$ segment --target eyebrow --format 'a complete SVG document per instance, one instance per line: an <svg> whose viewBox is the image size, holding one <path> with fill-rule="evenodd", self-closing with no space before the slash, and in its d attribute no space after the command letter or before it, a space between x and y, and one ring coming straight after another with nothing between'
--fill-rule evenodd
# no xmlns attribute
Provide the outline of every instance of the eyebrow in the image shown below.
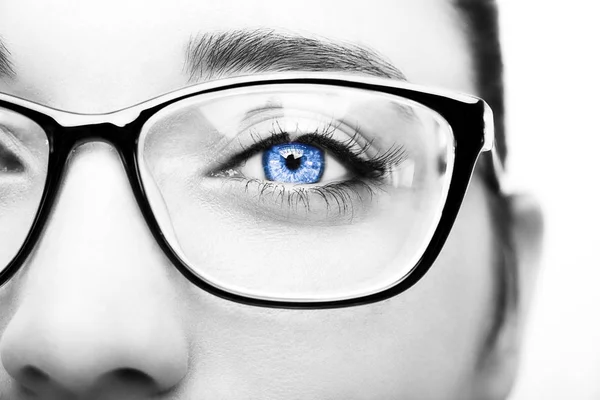
<svg viewBox="0 0 600 400"><path fill-rule="evenodd" d="M10 59L10 53L2 41L2 39L0 36L0 78L6 77L10 77L14 76L14 72L11 60Z"/></svg>
<svg viewBox="0 0 600 400"><path fill-rule="evenodd" d="M350 43L335 42L325 39L318 39L283 33L265 29L238 30L204 33L190 39L186 52L185 67L191 82L255 73L305 71L354 72L375 76L406 80L403 73L375 51L366 47Z"/></svg>

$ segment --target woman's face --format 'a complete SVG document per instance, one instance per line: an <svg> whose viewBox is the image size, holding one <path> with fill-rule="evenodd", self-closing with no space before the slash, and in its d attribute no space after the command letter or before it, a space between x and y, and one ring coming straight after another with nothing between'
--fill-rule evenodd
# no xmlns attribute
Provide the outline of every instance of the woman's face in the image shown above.
<svg viewBox="0 0 600 400"><path fill-rule="evenodd" d="M172 266L156 243L142 217L118 154L108 144L88 143L76 148L70 159L55 206L34 252L14 278L0 288L0 397L15 399L38 398L67 398L67 393L79 398L250 399L465 399L472 395L473 381L483 379L478 369L492 325L495 307L497 239L493 234L486 190L477 172L450 237L434 266L416 286L396 297L373 304L340 309L316 310L269 309L238 304L211 295L193 285ZM16 77L0 79L0 90L56 108L85 113L113 111L191 84L184 61L189 40L200 34L245 29L266 29L371 47L404 72L410 81L476 94L470 49L460 16L446 0L381 0L374 3L313 0L298 2L228 0L216 2L197 0L154 2L111 0L100 2L5 0L0 6L0 34L10 52ZM237 203L231 201L227 222L208 217L202 229L210 259L242 264L249 250L258 258L270 250L267 240L251 240L253 248L239 251L244 235L261 238L248 221L235 219ZM344 248L343 256L363 257L360 246L344 247L344 243L324 240L311 249L329 257ZM199 258L204 254L197 242Z"/></svg>

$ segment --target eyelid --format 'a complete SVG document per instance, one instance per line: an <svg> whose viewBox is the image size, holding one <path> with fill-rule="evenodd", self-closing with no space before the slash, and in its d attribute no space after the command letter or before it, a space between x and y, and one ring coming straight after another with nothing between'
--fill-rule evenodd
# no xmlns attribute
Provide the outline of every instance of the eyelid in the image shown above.
<svg viewBox="0 0 600 400"><path fill-rule="evenodd" d="M291 140L289 134L285 133L272 135L265 139L256 142L242 151L237 153L226 161L210 171L208 174L209 176L228 169L233 169L254 155L269 148L274 145L287 143Z"/></svg>
<svg viewBox="0 0 600 400"><path fill-rule="evenodd" d="M243 127L239 130L249 132L253 143L247 146L240 144L242 151L236 152L225 161L208 172L208 176L216 174L223 171L237 167L250 158L260 152L266 150L275 145L283 144L293 142L303 142L307 144L319 143L318 136L330 135L331 124L324 129L325 133L317 133L323 128L314 128L315 130L310 129L308 133L298 135L298 127L296 127L293 137L286 128L282 127L278 118L283 116L282 112L283 108L277 105L271 104L253 110L245 115ZM263 138L259 133L253 134L252 127L263 121L272 121L272 127L266 129L269 135ZM310 136L317 136L317 140L302 140L302 138ZM340 126L336 126L333 130L337 130ZM265 112L269 113L265 116Z"/></svg>
<svg viewBox="0 0 600 400"><path fill-rule="evenodd" d="M382 166L382 161L376 157L372 159L365 159L361 156L368 151L369 143L355 152L349 149L349 145L323 134L315 133L307 133L294 138L293 142L319 146L335 156L342 165L353 173L362 178L376 178L384 174L385 171ZM229 169L234 169L255 155L270 148L275 145L280 144L290 143L290 134L283 132L271 136L254 144L240 153L237 154L223 164L209 172L209 176L218 174ZM392 153L379 155L382 159L389 158L400 162L404 157L404 151L401 147L396 150L397 154ZM350 141L356 140L350 137Z"/></svg>

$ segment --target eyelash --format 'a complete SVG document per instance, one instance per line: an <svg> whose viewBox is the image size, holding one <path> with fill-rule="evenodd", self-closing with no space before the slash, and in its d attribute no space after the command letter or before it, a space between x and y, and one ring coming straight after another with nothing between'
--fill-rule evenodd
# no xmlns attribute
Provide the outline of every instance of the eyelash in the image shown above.
<svg viewBox="0 0 600 400"><path fill-rule="evenodd" d="M281 198L281 206L287 204L290 209L303 205L306 211L310 211L310 198L316 196L325 202L328 214L332 206L337 206L337 215L354 215L354 206L353 197L357 198L362 205L367 200L372 200L376 190L384 186L386 176L407 158L407 152L403 145L395 145L384 152L379 153L368 159L363 158L373 146L373 140L360 144L362 136L359 129L355 129L353 134L345 141L334 140L334 133L340 126L330 123L323 129L318 129L311 133L301 135L292 139L289 133L282 130L276 122L269 132L269 137L262 139L257 135L252 137L254 143L240 152L216 169L211 176L226 176L232 180L245 181L245 191L249 192L252 185L257 185L259 202L269 195L277 201ZM226 171L231 171L243 164L249 158L275 145L293 142L316 146L334 155L347 168L356 176L346 181L330 183L319 186L304 187L297 185L291 188L281 183L240 176L220 175Z"/></svg>
<svg viewBox="0 0 600 400"><path fill-rule="evenodd" d="M25 167L22 161L16 153L14 148L16 147L15 145L11 146L11 138L8 133L4 132L0 126L0 174L16 173L20 173L24 171ZM16 139L12 142L16 141Z"/></svg>

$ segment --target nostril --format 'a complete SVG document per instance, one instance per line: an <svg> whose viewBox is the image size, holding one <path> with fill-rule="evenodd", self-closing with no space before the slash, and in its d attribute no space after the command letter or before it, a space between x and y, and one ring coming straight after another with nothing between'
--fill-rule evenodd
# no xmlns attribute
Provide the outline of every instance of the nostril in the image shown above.
<svg viewBox="0 0 600 400"><path fill-rule="evenodd" d="M157 384L150 376L143 372L136 369L130 368L122 368L111 372L108 377L114 379L124 382L127 382L133 385L140 386L153 386Z"/></svg>
<svg viewBox="0 0 600 400"><path fill-rule="evenodd" d="M119 368L104 374L95 384L93 390L98 392L111 393L144 395L156 394L159 390L157 382L149 375L135 368Z"/></svg>
<svg viewBox="0 0 600 400"><path fill-rule="evenodd" d="M48 374L47 374L40 369L34 366L30 365L25 365L20 371L20 378L19 380L21 384L20 387L24 394L29 395L36 395L46 387L51 380Z"/></svg>
<svg viewBox="0 0 600 400"><path fill-rule="evenodd" d="M49 375L44 372L37 367L30 365L26 365L28 366L23 367L21 373L24 382L27 382L31 385L36 385L44 384L50 381Z"/></svg>
<svg viewBox="0 0 600 400"><path fill-rule="evenodd" d="M93 393L96 395L108 395L112 393L135 395L148 395L156 393L160 391L158 383L149 375L135 368L119 368L104 374L90 386L80 390L89 394ZM19 376L20 386L22 393L27 396L38 396L42 393L59 391L66 396L69 393L66 387L61 386L58 382L54 382L50 376L39 368L32 365L27 365L20 369Z"/></svg>

